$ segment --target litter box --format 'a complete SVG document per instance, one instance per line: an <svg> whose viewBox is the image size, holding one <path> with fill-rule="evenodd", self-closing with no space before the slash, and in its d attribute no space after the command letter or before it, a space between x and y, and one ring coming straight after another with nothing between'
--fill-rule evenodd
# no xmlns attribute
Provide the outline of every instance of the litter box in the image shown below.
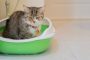
<svg viewBox="0 0 90 60"><path fill-rule="evenodd" d="M42 34L40 36L33 38L30 39L16 40L11 39L2 37L2 33L4 29L5 25L5 23L8 18L7 18L0 20L0 53L7 54L36 54L41 53L49 49L51 44L52 39L55 33L55 30L50 19L46 18L45 17L44 22L42 26L41 25L41 30Z"/></svg>

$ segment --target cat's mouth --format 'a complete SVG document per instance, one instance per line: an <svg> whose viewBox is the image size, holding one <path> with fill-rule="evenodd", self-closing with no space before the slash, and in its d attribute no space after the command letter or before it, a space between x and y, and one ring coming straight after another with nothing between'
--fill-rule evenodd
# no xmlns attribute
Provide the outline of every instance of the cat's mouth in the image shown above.
<svg viewBox="0 0 90 60"><path fill-rule="evenodd" d="M30 25L27 26L30 27L31 27L35 29L39 27L31 25Z"/></svg>

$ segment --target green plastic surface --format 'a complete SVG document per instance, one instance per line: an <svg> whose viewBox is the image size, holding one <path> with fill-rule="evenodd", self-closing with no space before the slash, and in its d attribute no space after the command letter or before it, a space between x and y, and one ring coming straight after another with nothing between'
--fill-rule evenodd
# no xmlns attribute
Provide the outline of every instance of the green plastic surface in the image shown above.
<svg viewBox="0 0 90 60"><path fill-rule="evenodd" d="M43 52L49 48L50 46L50 45L52 38L45 38L47 39L39 40L37 39L36 41L26 42L7 42L0 40L0 51L1 53L10 54L37 54ZM45 25L42 25L41 31L43 34L44 30L49 26ZM0 27L0 32L3 32L4 28L5 27Z"/></svg>

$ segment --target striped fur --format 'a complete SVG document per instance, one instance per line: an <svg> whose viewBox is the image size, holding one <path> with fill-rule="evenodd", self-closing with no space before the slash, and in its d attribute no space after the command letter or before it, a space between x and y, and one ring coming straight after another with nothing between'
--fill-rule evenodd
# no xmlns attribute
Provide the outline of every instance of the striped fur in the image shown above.
<svg viewBox="0 0 90 60"><path fill-rule="evenodd" d="M37 25L34 25L38 22L36 21L37 19L39 24L43 19L44 15L42 7L27 7L26 6L25 11L17 11L13 13L7 21L6 24L5 29L3 33L3 37L7 38L16 39L26 39L38 36L39 34L40 36L40 25L41 27L40 23L37 27ZM34 29L34 33L32 32Z"/></svg>

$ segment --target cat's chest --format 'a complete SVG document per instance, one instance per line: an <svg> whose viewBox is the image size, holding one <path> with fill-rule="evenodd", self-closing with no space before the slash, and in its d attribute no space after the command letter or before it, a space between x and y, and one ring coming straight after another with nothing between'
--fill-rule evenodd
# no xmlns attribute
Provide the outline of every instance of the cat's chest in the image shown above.
<svg viewBox="0 0 90 60"><path fill-rule="evenodd" d="M42 24L42 21L36 19L33 21L23 19L22 23L23 21L23 24L27 24L28 26L29 27L33 27L31 28L38 27Z"/></svg>
<svg viewBox="0 0 90 60"><path fill-rule="evenodd" d="M24 27L24 30L28 30L27 31L32 33L33 34L37 31L39 31L42 24L42 21L36 20L34 21L36 22L33 22L29 20L22 19L22 30Z"/></svg>
<svg viewBox="0 0 90 60"><path fill-rule="evenodd" d="M25 21L27 31L34 35L35 36L40 34L41 22L42 21L38 21L36 20L35 22Z"/></svg>

